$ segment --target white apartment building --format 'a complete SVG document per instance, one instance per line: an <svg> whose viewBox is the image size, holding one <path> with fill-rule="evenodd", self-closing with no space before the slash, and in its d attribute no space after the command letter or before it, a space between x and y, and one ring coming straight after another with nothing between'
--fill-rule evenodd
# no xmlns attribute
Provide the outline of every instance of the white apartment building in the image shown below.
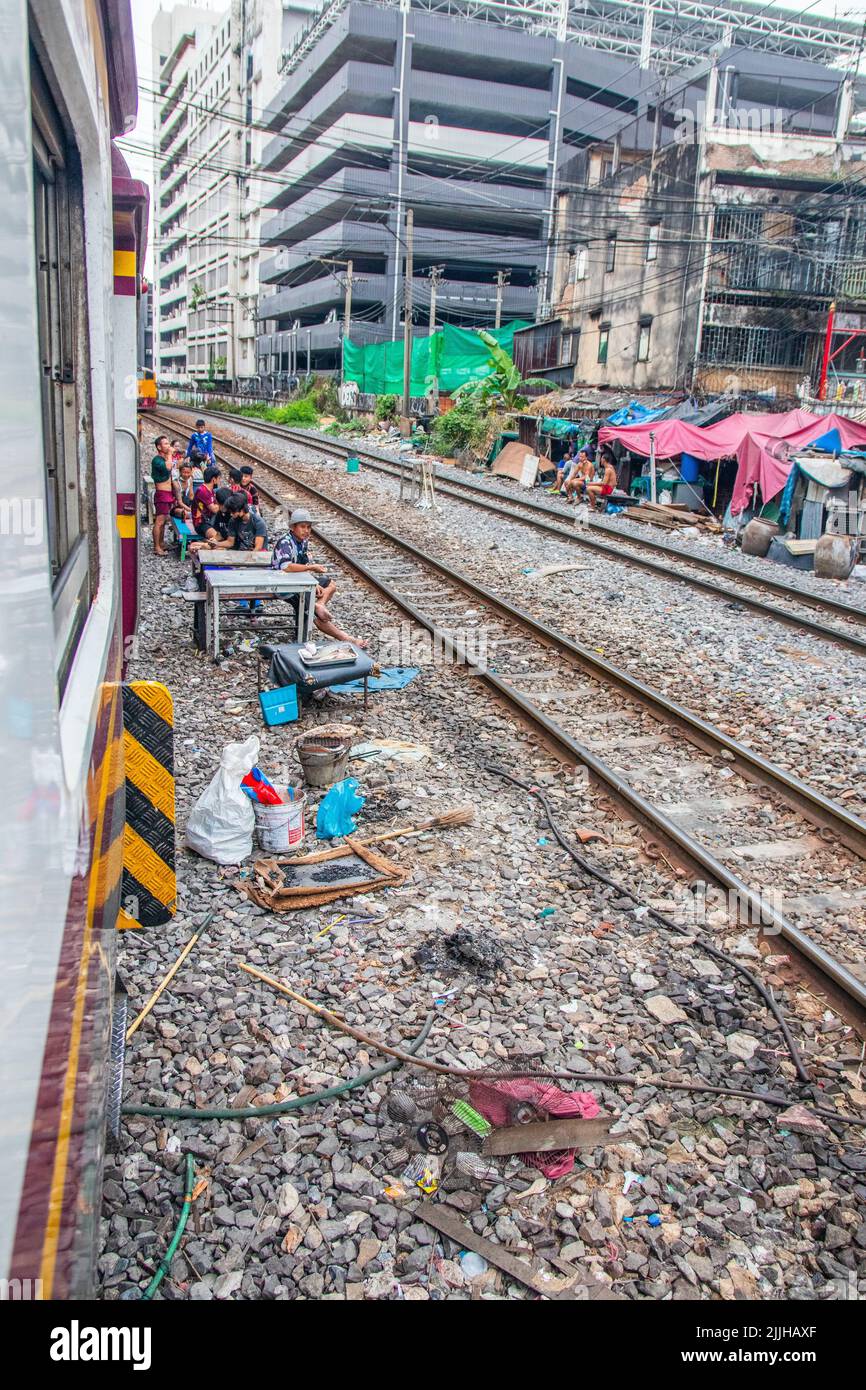
<svg viewBox="0 0 866 1390"><path fill-rule="evenodd" d="M262 112L277 86L281 51L308 20L317 0L235 0L220 11L185 5L159 11L151 28L156 80L160 91L154 123L154 196L156 228L155 288L156 300L155 360L158 379L170 384L215 377L242 381L254 377L258 281L260 192L251 175L269 132L263 129Z"/></svg>

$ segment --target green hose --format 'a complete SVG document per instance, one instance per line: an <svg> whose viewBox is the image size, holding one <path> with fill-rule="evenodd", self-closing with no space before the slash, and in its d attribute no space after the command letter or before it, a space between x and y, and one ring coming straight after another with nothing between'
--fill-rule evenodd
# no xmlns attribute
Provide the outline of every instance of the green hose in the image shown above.
<svg viewBox="0 0 866 1390"><path fill-rule="evenodd" d="M151 1299L165 1276L169 1273L171 1262L180 1242L191 1210L194 1173L194 1160L192 1154L186 1154L186 1163L185 1189L182 1210L173 1238L150 1283L142 1296L143 1301Z"/></svg>
<svg viewBox="0 0 866 1390"><path fill-rule="evenodd" d="M394 1059L383 1065L359 1075L355 1078L318 1092L258 1107L249 1107L237 1109L205 1109L144 1106L124 1106L121 1113L125 1115L150 1116L178 1119L199 1119L240 1120L280 1114L307 1107L342 1095L352 1090L366 1085L400 1066L400 1059ZM416 1053L427 1039L435 1017L435 1009L427 1014L423 1027L417 1036L404 1050L411 1054Z"/></svg>

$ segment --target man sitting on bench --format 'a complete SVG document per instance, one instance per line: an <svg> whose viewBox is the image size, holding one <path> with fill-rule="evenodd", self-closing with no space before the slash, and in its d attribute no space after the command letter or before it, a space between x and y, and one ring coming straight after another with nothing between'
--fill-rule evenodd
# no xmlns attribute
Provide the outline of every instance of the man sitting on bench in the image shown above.
<svg viewBox="0 0 866 1390"><path fill-rule="evenodd" d="M274 545L270 567L289 573L313 573L320 577L316 595L315 618L317 628L326 635L337 640L352 642L361 649L366 649L368 644L365 640L350 636L335 623L327 605L336 591L336 583L327 575L325 567L311 561L308 548L312 527L312 518L306 510L296 510L290 516L290 531Z"/></svg>
<svg viewBox="0 0 866 1390"><path fill-rule="evenodd" d="M609 459L605 458L603 462L603 473L600 480L589 484L587 489L594 504L599 497L606 498L612 494L617 484L617 474Z"/></svg>

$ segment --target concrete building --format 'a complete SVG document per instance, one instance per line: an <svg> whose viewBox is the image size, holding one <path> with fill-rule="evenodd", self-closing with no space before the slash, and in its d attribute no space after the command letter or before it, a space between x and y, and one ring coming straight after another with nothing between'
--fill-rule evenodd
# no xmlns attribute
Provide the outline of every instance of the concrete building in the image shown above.
<svg viewBox="0 0 866 1390"><path fill-rule="evenodd" d="M640 392L695 388L709 392L766 392L788 400L817 388L829 306L835 300L842 327L866 329L866 145L856 111L861 102L854 83L840 72L803 60L730 49L690 70L633 128L583 151L563 173L555 242L554 309L548 321L518 336L515 353L523 370L560 383ZM859 337L837 359L841 369L860 353L866 338Z"/></svg>
<svg viewBox="0 0 866 1390"><path fill-rule="evenodd" d="M167 383L216 377L234 380L251 377L255 370L255 331L258 278L259 206L252 174L262 141L261 113L268 94L276 88L278 61L283 47L307 21L315 0L235 0L220 11L182 5L159 11L153 23L152 44L160 97L155 122L156 293L157 305L158 377Z"/></svg>
<svg viewBox="0 0 866 1390"><path fill-rule="evenodd" d="M641 95L651 76L628 59L561 42L555 35L437 12L429 4L377 5L332 0L284 59L281 84L265 118L273 135L263 148L258 372L273 381L297 371L338 369L347 303L348 262L352 269L350 338L358 342L393 339L402 332L406 212L414 213L414 269L411 294L415 332L428 332L434 286L436 322L493 326L499 297L501 319L534 318L546 302L551 273L549 234L554 209L554 170L593 137L611 140L645 103Z"/></svg>

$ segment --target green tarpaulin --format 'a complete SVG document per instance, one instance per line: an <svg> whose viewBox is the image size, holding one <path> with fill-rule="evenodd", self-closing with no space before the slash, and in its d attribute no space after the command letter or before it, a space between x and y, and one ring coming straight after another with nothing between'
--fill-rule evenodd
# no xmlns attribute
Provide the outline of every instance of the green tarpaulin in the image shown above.
<svg viewBox="0 0 866 1390"><path fill-rule="evenodd" d="M410 392L415 397L426 395L437 378L440 391L450 393L468 382L481 380L491 373L488 349L475 330L465 330L447 324L431 336L414 339L412 348ZM403 388L403 340L359 346L347 338L344 342L344 376L346 381L355 381L363 393L401 395ZM511 354L514 331L528 326L527 322L517 320L491 334Z"/></svg>

